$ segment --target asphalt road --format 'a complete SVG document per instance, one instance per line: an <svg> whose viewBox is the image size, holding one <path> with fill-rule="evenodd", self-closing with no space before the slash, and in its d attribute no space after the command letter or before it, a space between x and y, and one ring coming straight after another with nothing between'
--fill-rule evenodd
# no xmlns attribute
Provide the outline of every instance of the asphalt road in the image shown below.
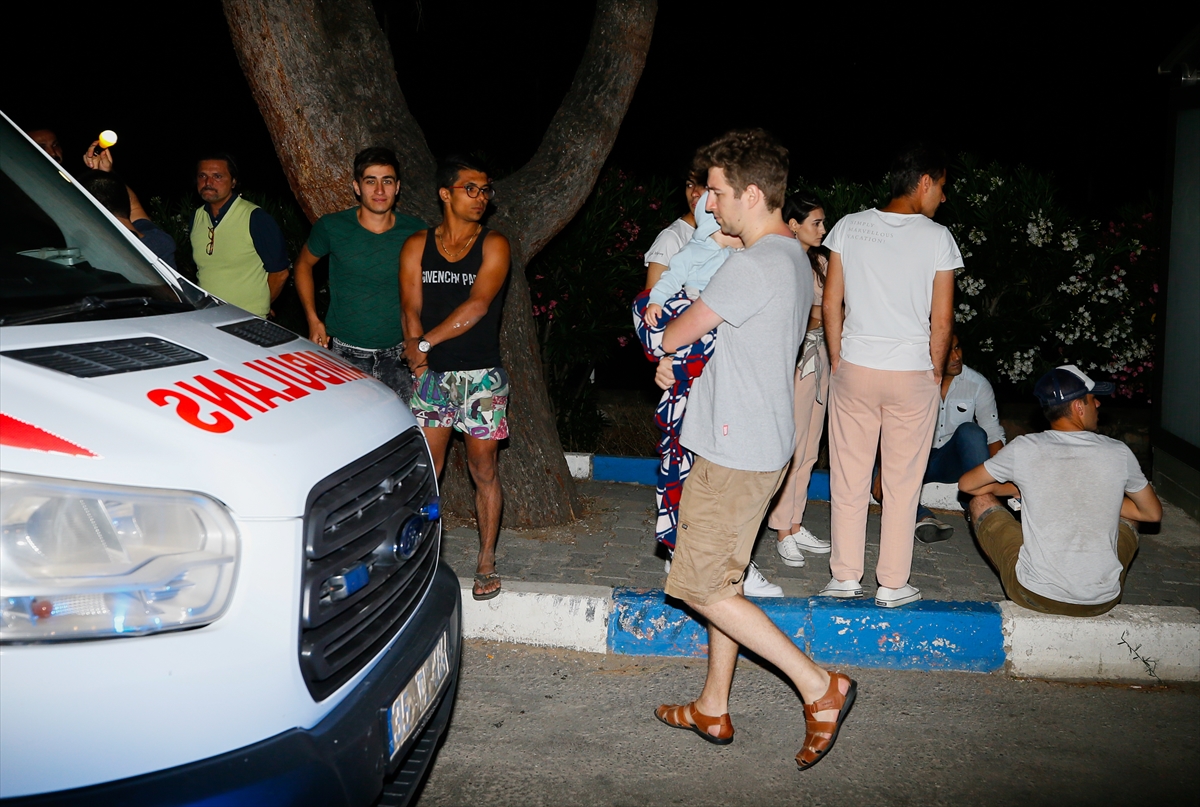
<svg viewBox="0 0 1200 807"><path fill-rule="evenodd" d="M467 642L461 682L451 727L417 802L422 807L441 805L786 805L1022 805L1143 805L1150 807L1197 803L1200 781L1200 689L1191 685L1153 688L1015 680L1000 675L847 670L859 683L859 698L831 755L808 772L798 772L793 759L803 739L803 712L790 686L773 672L744 660L739 664L731 705L736 740L728 747L711 746L690 733L662 726L651 714L658 703L688 701L697 695L704 675L703 661L596 655L507 644Z"/></svg>

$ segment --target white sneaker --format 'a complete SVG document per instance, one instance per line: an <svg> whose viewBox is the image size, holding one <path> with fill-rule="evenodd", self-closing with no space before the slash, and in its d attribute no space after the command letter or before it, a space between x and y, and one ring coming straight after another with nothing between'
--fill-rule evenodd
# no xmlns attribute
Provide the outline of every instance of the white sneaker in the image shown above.
<svg viewBox="0 0 1200 807"><path fill-rule="evenodd" d="M921 599L920 590L907 583L896 589L879 586L876 591L875 600L876 605L880 607L891 608L902 606Z"/></svg>
<svg viewBox="0 0 1200 807"><path fill-rule="evenodd" d="M805 566L805 559L793 535L788 535L776 542L776 550L785 565L798 568Z"/></svg>
<svg viewBox="0 0 1200 807"><path fill-rule="evenodd" d="M778 598L783 597L783 591L781 587L766 580L755 563L751 562L748 567L743 580L744 595L754 597L771 597Z"/></svg>
<svg viewBox="0 0 1200 807"><path fill-rule="evenodd" d="M839 598L856 598L864 596L860 581L851 580L847 581L840 581L832 577L830 581L817 595Z"/></svg>
<svg viewBox="0 0 1200 807"><path fill-rule="evenodd" d="M831 552L831 541L819 538L812 533L806 528L801 526L799 530L791 536L799 548L812 553L821 554L825 554Z"/></svg>

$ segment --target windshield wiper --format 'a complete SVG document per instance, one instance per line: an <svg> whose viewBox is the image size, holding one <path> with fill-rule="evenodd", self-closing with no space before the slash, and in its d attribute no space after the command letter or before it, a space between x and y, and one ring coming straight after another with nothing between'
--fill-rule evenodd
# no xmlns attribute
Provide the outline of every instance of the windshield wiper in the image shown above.
<svg viewBox="0 0 1200 807"><path fill-rule="evenodd" d="M93 296L87 296L74 303L66 305L45 308L4 317L0 317L0 325L13 325L52 321L70 317L77 314L100 310L116 310L143 307L158 313L172 313L193 310L192 306L186 303L158 299L150 297L104 298Z"/></svg>

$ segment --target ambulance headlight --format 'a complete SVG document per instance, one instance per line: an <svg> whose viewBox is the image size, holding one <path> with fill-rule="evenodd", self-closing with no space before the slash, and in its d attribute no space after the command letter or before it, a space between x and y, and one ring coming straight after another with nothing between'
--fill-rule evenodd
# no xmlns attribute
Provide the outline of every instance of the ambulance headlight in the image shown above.
<svg viewBox="0 0 1200 807"><path fill-rule="evenodd" d="M192 492L118 486L0 473L0 609L0 642L76 640L142 634L200 626L216 620L224 613L232 594L239 556L238 532L227 510L214 499Z"/></svg>

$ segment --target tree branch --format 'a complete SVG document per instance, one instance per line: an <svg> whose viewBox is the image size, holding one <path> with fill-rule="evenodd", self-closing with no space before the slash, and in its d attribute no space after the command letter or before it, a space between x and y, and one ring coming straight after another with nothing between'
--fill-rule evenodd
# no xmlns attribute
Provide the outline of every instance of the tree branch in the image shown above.
<svg viewBox="0 0 1200 807"><path fill-rule="evenodd" d="M496 184L499 192L494 226L509 235L512 241L514 265L524 266L574 217L591 191L613 145L643 69L650 44L657 8L657 0L599 0L589 42L572 84L533 158L520 170Z"/></svg>

